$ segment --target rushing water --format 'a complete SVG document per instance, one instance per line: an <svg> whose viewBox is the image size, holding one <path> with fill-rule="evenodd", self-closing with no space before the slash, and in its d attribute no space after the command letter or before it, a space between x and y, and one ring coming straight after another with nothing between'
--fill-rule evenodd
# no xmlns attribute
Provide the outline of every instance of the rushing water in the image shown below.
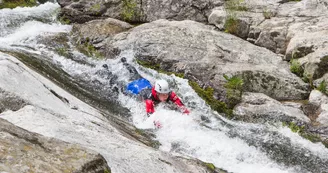
<svg viewBox="0 0 328 173"><path fill-rule="evenodd" d="M156 112L149 118L145 116L144 103L120 93L114 97L112 88L119 87L129 82L131 75L118 58L114 60L96 60L85 56L74 49L70 53L77 59L82 59L84 63L58 55L52 48L45 45L39 40L45 36L49 36L61 33L68 33L72 26L59 24L55 17L60 5L52 3L47 3L37 7L27 8L6 9L0 10L0 50L15 51L24 51L42 56L54 65L59 67L71 76L82 82L97 83L95 88L89 92L100 93L106 96L109 100L114 98L124 107L128 108L133 116L129 120L139 129L154 129L153 120L160 121L163 127L155 131L156 139L161 143L160 150L179 155L187 155L213 164L230 172L250 173L305 172L323 172L327 170L328 156L328 150L321 144L314 144L302 138L281 125L260 124L249 124L227 120L211 110L197 95L188 84L187 80L173 76L168 76L139 66L133 60L133 52L128 50L122 52L121 57L126 57L128 62L135 67L142 76L148 79L153 83L157 79L165 78L191 111L190 115L184 115L161 104L156 108ZM111 75L118 78L110 82L107 76L100 72L104 71L103 64L108 64Z"/></svg>

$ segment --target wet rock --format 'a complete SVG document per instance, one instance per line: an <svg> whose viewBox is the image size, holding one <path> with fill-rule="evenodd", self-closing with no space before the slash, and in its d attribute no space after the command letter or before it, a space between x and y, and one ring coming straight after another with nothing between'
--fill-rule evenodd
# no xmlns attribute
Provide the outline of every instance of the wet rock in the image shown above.
<svg viewBox="0 0 328 173"><path fill-rule="evenodd" d="M79 172L92 173L110 171L106 161L100 154L82 147L76 144L70 144L53 138L49 138L33 133L27 131L12 124L7 121L0 118L0 133L1 137L0 142L1 149L0 150L0 161L1 159L0 167L1 171L10 172L67 172Z"/></svg>

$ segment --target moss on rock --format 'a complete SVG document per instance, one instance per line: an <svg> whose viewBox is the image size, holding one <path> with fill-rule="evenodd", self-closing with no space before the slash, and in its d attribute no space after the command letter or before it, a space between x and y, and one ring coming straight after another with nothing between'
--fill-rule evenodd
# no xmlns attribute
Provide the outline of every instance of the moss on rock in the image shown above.
<svg viewBox="0 0 328 173"><path fill-rule="evenodd" d="M204 99L207 104L214 110L220 113L224 113L229 117L231 118L232 114L232 109L229 109L226 103L220 101L215 99L213 96L214 92L214 89L210 87L207 87L204 89L198 85L198 83L194 81L190 81L189 79L189 84L202 99Z"/></svg>
<svg viewBox="0 0 328 173"><path fill-rule="evenodd" d="M35 0L3 0L2 4L1 2L0 5L0 9L7 8L15 8L19 6L24 7L29 7L37 5L37 1Z"/></svg>
<svg viewBox="0 0 328 173"><path fill-rule="evenodd" d="M297 133L304 138L312 142L322 142L327 148L328 144L327 146L328 143L321 139L319 135L314 133L308 132L307 128L308 127L302 124L298 124L294 122L283 122L283 126L287 126L289 128L295 133Z"/></svg>
<svg viewBox="0 0 328 173"><path fill-rule="evenodd" d="M212 172L216 171L215 170L215 168L214 164L210 163L205 163L206 167Z"/></svg>
<svg viewBox="0 0 328 173"><path fill-rule="evenodd" d="M124 21L128 21L129 22L134 21L132 20L141 16L141 15L137 5L138 5L136 1L134 0L123 0L121 15L121 16Z"/></svg>
<svg viewBox="0 0 328 173"><path fill-rule="evenodd" d="M88 38L84 43L77 46L78 50L80 51L87 56L92 57L94 57L98 59L102 59L105 57L93 46L92 42L91 44Z"/></svg>

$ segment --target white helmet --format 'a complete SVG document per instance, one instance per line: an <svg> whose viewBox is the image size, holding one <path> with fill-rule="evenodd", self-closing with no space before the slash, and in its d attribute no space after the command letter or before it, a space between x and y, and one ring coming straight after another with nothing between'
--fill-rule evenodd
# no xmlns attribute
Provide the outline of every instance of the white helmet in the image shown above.
<svg viewBox="0 0 328 173"><path fill-rule="evenodd" d="M166 80L159 80L155 82L155 91L159 93L168 93L170 92L169 85Z"/></svg>

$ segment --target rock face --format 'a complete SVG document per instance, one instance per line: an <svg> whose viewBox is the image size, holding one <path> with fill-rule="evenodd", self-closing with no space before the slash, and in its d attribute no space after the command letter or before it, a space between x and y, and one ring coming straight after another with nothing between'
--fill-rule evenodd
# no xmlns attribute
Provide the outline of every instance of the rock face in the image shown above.
<svg viewBox="0 0 328 173"><path fill-rule="evenodd" d="M0 170L6 172L58 172L70 172L93 173L110 171L106 161L101 155L92 151L86 149L78 145L67 143L56 139L44 137L35 133L29 132L12 124L7 121L0 118L0 133L1 137L0 142L0 161L1 159Z"/></svg>
<svg viewBox="0 0 328 173"><path fill-rule="evenodd" d="M108 44L112 44L122 50L132 47L138 60L147 62L169 72L184 73L185 77L198 83L202 87L211 87L215 89L214 97L220 100L225 100L225 89L224 84L227 82L223 75L232 76L240 76L244 81L244 91L263 93L275 99L280 100L304 99L308 97L309 93L308 85L290 72L288 64L275 54L268 50L253 45L248 42L225 33L215 31L213 27L204 25L193 21L175 21L159 20L151 23L144 24L134 28L127 34L119 34L115 36L113 40L107 40Z"/></svg>
<svg viewBox="0 0 328 173"><path fill-rule="evenodd" d="M327 66L327 51L328 34L327 30L328 24L328 5L326 0L313 0L291 1L259 1L252 0L244 2L243 6L248 10L242 11L233 11L232 19L238 23L238 28L244 28L240 31L246 31L246 33L241 32L238 30L232 33L253 43L259 46L264 47L276 53L284 55L284 60L288 61L302 58L299 61L303 69L304 73L298 74L304 78L309 78L309 80L318 80L314 82L316 84L327 79L326 77L322 78L327 71L325 67ZM230 29L224 26L228 18L224 8L215 8L209 16L209 23L213 24L220 29Z"/></svg>
<svg viewBox="0 0 328 173"><path fill-rule="evenodd" d="M155 1L151 0L123 0L125 1L117 0L99 0L93 1L81 0L77 2L73 0L59 0L58 2L62 7L61 16L70 20L71 22L82 23L95 19L105 18L109 17L134 23L147 22L154 21L160 19L185 20L186 19L193 20L201 22L207 22L207 18L211 10L216 6L222 5L224 1L210 0L203 0L199 1L185 0L184 1L168 0Z"/></svg>
<svg viewBox="0 0 328 173"><path fill-rule="evenodd" d="M11 93L8 93L0 89L0 113L1 113L8 109L11 110L15 111L20 109L26 105L27 105L26 101L23 100L17 96Z"/></svg>
<svg viewBox="0 0 328 173"><path fill-rule="evenodd" d="M327 25L327 19L328 15L327 10L327 2L323 0L316 1L314 0L303 0L298 2L288 1L261 1L249 0L241 4L246 10L242 11L238 10L233 11L233 18L238 21L239 24L242 28L249 27L249 32L245 34L235 33L238 36L246 39L260 46L265 47L274 52L282 54L286 54L286 59L290 61L293 53L296 58L302 57L321 46L326 39L326 37L320 37L320 35L327 35L326 31ZM218 15L227 9L222 8L217 8L212 11L209 19L210 23L217 26L224 25L226 21L226 18L222 18L222 15Z"/></svg>
<svg viewBox="0 0 328 173"><path fill-rule="evenodd" d="M323 125L328 125L328 97L317 90L313 90L310 95L309 100L310 103L317 105L320 107L320 114L318 116L317 121Z"/></svg>
<svg viewBox="0 0 328 173"><path fill-rule="evenodd" d="M310 122L310 120L300 109L284 105L281 103L263 94L259 93L244 93L242 99L242 103L238 104L234 109L234 115L243 120L249 122L265 122L270 120L283 121L290 121L290 118L293 117L301 121L306 122Z"/></svg>
<svg viewBox="0 0 328 173"><path fill-rule="evenodd" d="M35 138L23 130L9 134L7 127L12 127L12 125L1 125L0 135L4 137L0 139L1 143L3 139L14 140L14 144L5 143L4 146L0 146L1 161L3 156L9 162L15 164L15 158L8 157L8 153L4 155L1 152L16 152L22 156L30 157L30 155L35 156L36 163L32 162L36 165L43 166L37 163L42 161L43 154L49 150L56 156L57 153L64 152L62 156L57 156L59 159L64 158L66 162L55 160L49 160L52 162L43 165L46 169L55 171L55 166L60 163L60 167L58 172L66 172L60 170L65 167L76 168L77 172L92 172L92 168L100 169L104 160L98 165L98 160L102 158L97 154L81 149L83 147L93 150L101 154L106 160L110 167L111 171L121 173L129 172L133 173L142 172L187 172L198 173L207 171L207 167L192 160L177 158L171 155L147 146L139 142L134 138L123 130L117 130L113 125L123 127L105 118L102 113L76 98L45 78L39 74L33 71L13 57L0 52L0 95L1 100L10 100L11 103L17 103L18 107L11 107L5 104L3 110L0 114L0 118L5 119L16 125L32 132L41 134L45 136L59 139L76 145L66 143L62 144L63 148L57 148L53 146L60 145L55 139L53 145L48 141L43 138ZM26 166L18 167L11 167L13 164L8 164L0 165L10 172L32 172L35 168L27 169L30 160L22 160L26 162ZM130 125L130 131L137 130ZM22 148L12 148L12 144ZM51 163L54 167L48 168ZM40 152L40 155L34 152L35 151ZM82 163L79 168L78 163ZM20 153L15 149L19 149ZM73 159L71 163L69 159ZM9 169L16 169L12 171Z"/></svg>
<svg viewBox="0 0 328 173"><path fill-rule="evenodd" d="M75 44L79 47L81 48L81 45L88 45L84 47L86 49L90 48L91 45L105 57L108 58L113 58L119 54L119 50L116 49L109 45L104 45L103 42L104 39L111 37L118 33L125 31L133 27L133 26L129 24L115 19L109 18L108 18L104 20L94 20L86 23L82 25L83 24L75 24L72 29L71 34Z"/></svg>

